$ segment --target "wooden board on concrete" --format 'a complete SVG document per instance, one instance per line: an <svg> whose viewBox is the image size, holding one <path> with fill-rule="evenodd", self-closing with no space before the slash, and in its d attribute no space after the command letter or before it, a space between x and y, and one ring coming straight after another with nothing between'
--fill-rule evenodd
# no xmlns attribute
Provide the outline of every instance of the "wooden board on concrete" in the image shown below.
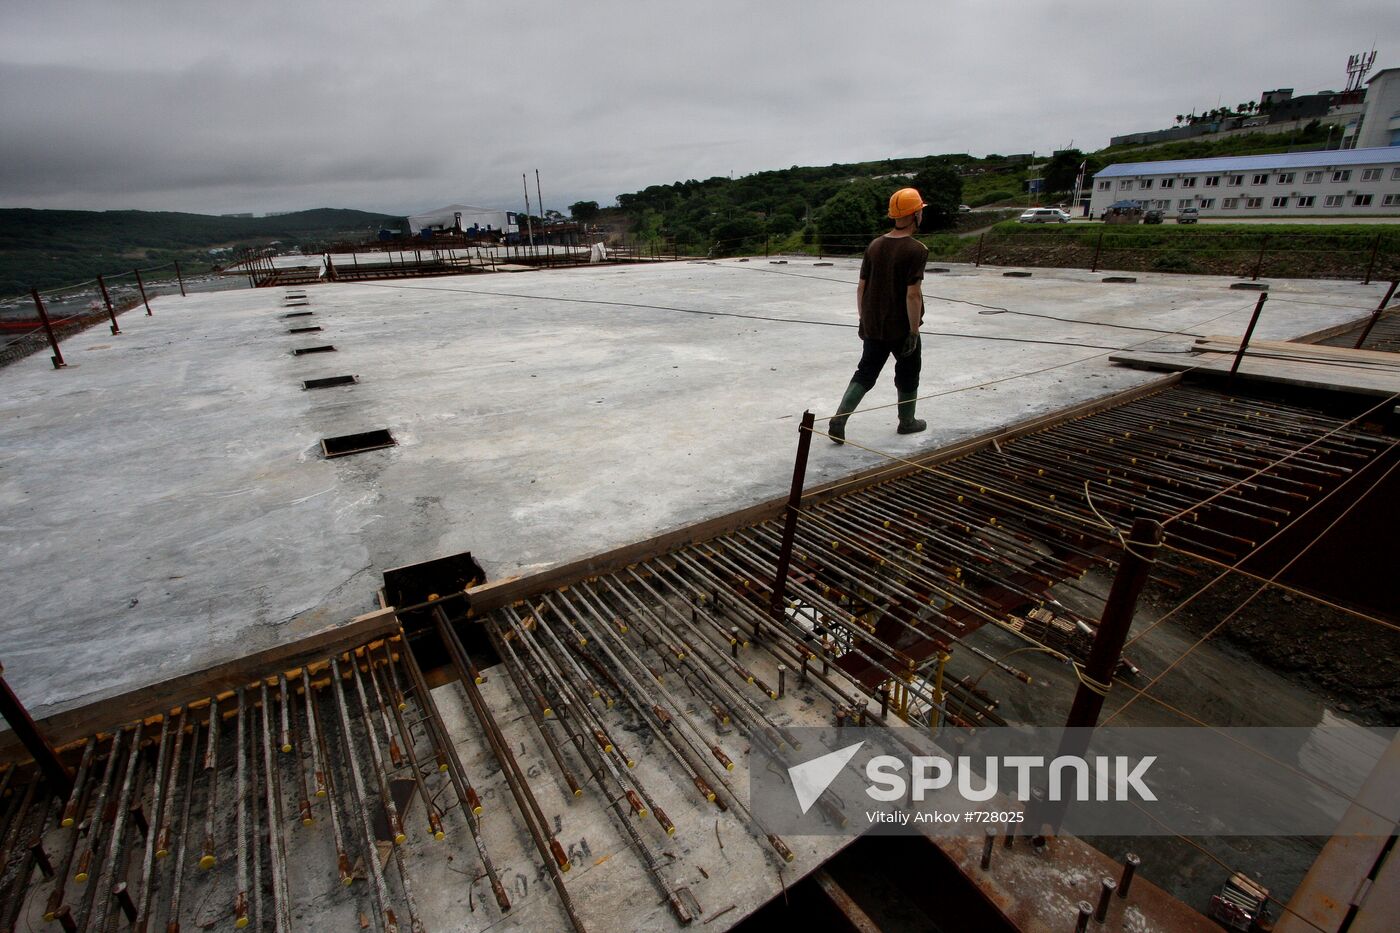
<svg viewBox="0 0 1400 933"><path fill-rule="evenodd" d="M1389 397L1400 393L1400 370L1328 360L1310 361L1259 356L1247 351L1236 376L1250 381L1283 384L1325 390L1336 390L1371 396ZM1197 371L1227 375L1234 363L1235 352L1163 353L1133 351L1111 355L1109 361L1136 368L1176 372Z"/></svg>
<svg viewBox="0 0 1400 933"><path fill-rule="evenodd" d="M1400 355L1383 351L1361 350L1321 344L1315 345L1281 341L1252 341L1246 355L1307 361L1320 360L1342 362L1364 367L1368 366L1400 370ZM1199 338L1195 342L1195 349L1202 351L1236 353L1240 338L1229 336L1208 336Z"/></svg>

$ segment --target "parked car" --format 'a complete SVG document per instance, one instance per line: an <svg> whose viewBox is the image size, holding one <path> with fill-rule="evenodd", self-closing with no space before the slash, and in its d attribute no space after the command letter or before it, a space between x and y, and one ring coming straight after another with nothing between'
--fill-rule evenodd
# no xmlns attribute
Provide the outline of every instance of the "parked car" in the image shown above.
<svg viewBox="0 0 1400 933"><path fill-rule="evenodd" d="M1164 215L1164 211L1160 209L1150 209L1145 212L1143 216L1143 224L1159 224L1163 223Z"/></svg>
<svg viewBox="0 0 1400 933"><path fill-rule="evenodd" d="M1032 208L1022 213L1017 220L1022 223L1049 223L1053 222L1066 223L1070 222L1070 216L1066 211L1055 208Z"/></svg>
<svg viewBox="0 0 1400 933"><path fill-rule="evenodd" d="M1192 223L1196 223L1199 219L1199 209L1195 207L1187 207L1179 209L1176 219L1177 224Z"/></svg>
<svg viewBox="0 0 1400 933"><path fill-rule="evenodd" d="M972 211L972 208L968 205L964 204L960 204L958 208L959 213L967 213Z"/></svg>

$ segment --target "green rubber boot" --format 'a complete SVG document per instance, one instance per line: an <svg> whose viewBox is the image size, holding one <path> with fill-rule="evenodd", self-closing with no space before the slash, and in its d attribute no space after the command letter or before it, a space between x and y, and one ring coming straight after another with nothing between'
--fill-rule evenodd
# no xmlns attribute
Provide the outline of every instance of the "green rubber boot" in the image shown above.
<svg viewBox="0 0 1400 933"><path fill-rule="evenodd" d="M828 433L834 443L839 445L844 444L846 422L849 414L857 409L868 389L852 379L848 385L838 408L837 414L829 420Z"/></svg>
<svg viewBox="0 0 1400 933"><path fill-rule="evenodd" d="M927 427L926 422L915 417L917 391L908 392L900 391L898 395L898 411L899 421L897 430L898 434L910 434L924 431Z"/></svg>

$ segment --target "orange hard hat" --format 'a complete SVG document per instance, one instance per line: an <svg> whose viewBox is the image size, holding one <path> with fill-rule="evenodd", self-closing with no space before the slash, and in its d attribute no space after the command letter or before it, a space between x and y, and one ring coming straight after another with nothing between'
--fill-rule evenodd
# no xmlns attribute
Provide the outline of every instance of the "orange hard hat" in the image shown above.
<svg viewBox="0 0 1400 933"><path fill-rule="evenodd" d="M898 219L914 214L927 206L918 191L910 186L898 190L890 197L888 215L891 219Z"/></svg>

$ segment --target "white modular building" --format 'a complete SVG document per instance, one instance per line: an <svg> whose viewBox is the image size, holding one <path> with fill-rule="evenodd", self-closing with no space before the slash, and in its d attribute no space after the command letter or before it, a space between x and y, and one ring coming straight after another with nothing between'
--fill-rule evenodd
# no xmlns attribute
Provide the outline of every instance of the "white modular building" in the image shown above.
<svg viewBox="0 0 1400 933"><path fill-rule="evenodd" d="M1110 204L1123 200L1138 200L1145 209L1161 209L1170 218L1186 207L1196 207L1201 216L1235 218L1266 216L1284 220L1320 216L1358 216L1400 215L1400 145L1359 149L1316 151L1152 162L1114 163L1093 176L1090 215L1099 218Z"/></svg>
<svg viewBox="0 0 1400 933"><path fill-rule="evenodd" d="M457 230L468 232L489 230L516 234L519 230L519 221L516 212L489 208L454 204L432 211L407 217L410 234L415 236L424 230L451 232Z"/></svg>
<svg viewBox="0 0 1400 933"><path fill-rule="evenodd" d="M1347 123L1344 130L1343 148L1390 147L1400 146L1400 68L1390 68L1379 72L1367 82L1367 89L1362 112Z"/></svg>

